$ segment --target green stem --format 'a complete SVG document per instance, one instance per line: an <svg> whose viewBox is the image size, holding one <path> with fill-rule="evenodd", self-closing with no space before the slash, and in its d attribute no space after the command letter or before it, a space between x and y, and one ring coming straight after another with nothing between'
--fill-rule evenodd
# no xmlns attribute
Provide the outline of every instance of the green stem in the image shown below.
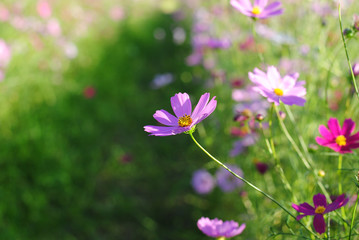
<svg viewBox="0 0 359 240"><path fill-rule="evenodd" d="M264 64L264 58L258 47L257 41L257 37L255 29L255 25L256 19L253 20L252 29L252 33L255 44L255 49L261 62Z"/></svg>
<svg viewBox="0 0 359 240"><path fill-rule="evenodd" d="M342 185L342 175L341 173L342 169L342 165L343 155L341 154L339 154L338 161L338 168L337 172L338 176L338 187L339 195L342 194L343 194ZM344 208L341 208L341 214L344 220L346 221L346 217L345 210ZM344 225L345 231L346 229L346 225Z"/></svg>
<svg viewBox="0 0 359 240"><path fill-rule="evenodd" d="M309 152L304 140L302 136L298 130L297 125L295 122L294 116L293 115L290 109L287 105L284 105L285 108L290 120L291 121L294 128L295 132L298 137L300 144L307 158L308 163L313 167L314 163L311 158L309 154Z"/></svg>
<svg viewBox="0 0 359 240"><path fill-rule="evenodd" d="M284 171L280 164L280 161L277 154L276 153L275 147L273 139L272 128L272 124L273 112L274 104L272 104L272 106L270 110L269 125L269 141L268 139L265 135L262 125L259 126L261 127L268 149L268 150L272 155L275 161L275 167L278 172L279 172L280 176L285 188L292 194L293 200L293 201L297 202L297 198L295 197L290 184L286 177L284 173Z"/></svg>
<svg viewBox="0 0 359 240"><path fill-rule="evenodd" d="M312 171L315 177L317 183L320 188L328 200L329 198L330 200L330 196L329 194L325 188L323 184L316 173L316 170L310 165L308 161L300 150L298 146L293 139L289 133L282 119L279 115L279 112L276 106L274 106L277 116L278 119L282 130L289 141L300 158L304 164L307 169ZM290 118L292 117L294 117L289 114ZM305 145L304 143L304 139L303 141L303 145Z"/></svg>
<svg viewBox="0 0 359 240"><path fill-rule="evenodd" d="M342 158L343 160L342 154L339 154L338 161L338 172L337 170L338 176L338 185L339 195L343 193L342 190L341 176L342 164Z"/></svg>
<svg viewBox="0 0 359 240"><path fill-rule="evenodd" d="M284 133L291 144L296 152L299 156L307 169L311 169L311 167L310 165L304 156L295 142L289 133L284 123L279 114L279 112L276 106L274 106L275 112L276 110L277 117L279 121L281 127Z"/></svg>
<svg viewBox="0 0 359 240"><path fill-rule="evenodd" d="M357 190L357 197L353 212L351 222L349 233L349 240L351 239L352 230L354 225L354 221L357 207L359 199L359 190Z"/></svg>
<svg viewBox="0 0 359 240"><path fill-rule="evenodd" d="M344 47L345 52L348 65L351 73L353 85L354 85L355 91L358 98L359 100L359 94L358 89L355 78L352 67L349 56L347 49L347 46L343 31L342 25L341 14L341 5L340 0L338 6L339 22L341 33L341 35Z"/></svg>
<svg viewBox="0 0 359 240"><path fill-rule="evenodd" d="M293 218L310 233L317 237L317 235L311 230L304 225L301 221L295 219L297 218L287 209L284 206L271 196L257 187L253 184L247 180L240 176L234 172L220 161L218 160L213 156L205 149L198 143L194 137L192 132L189 132L189 134L197 146L213 160L218 164L224 168L233 175L237 178L241 180L254 189L269 199L277 205L282 209L289 215Z"/></svg>

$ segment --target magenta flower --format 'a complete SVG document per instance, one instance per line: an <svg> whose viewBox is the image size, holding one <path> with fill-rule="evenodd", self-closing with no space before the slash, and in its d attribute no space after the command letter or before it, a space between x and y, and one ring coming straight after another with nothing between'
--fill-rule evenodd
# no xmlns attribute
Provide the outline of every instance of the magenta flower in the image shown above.
<svg viewBox="0 0 359 240"><path fill-rule="evenodd" d="M223 222L223 221L216 218L212 220L208 218L202 217L197 221L197 225L200 230L205 234L208 236L216 238L220 237L224 237L228 238L233 237L242 233L246 226L247 225L243 224L241 226L236 222L232 220Z"/></svg>
<svg viewBox="0 0 359 240"><path fill-rule="evenodd" d="M359 148L359 131L353 135L349 135L354 131L355 126L355 122L351 119L345 119L344 123L342 128L341 128L337 119L335 118L330 118L328 122L328 126L329 130L323 125L319 125L319 132L324 137L316 137L317 143L322 146L328 147L339 153L352 153L352 149Z"/></svg>
<svg viewBox="0 0 359 240"><path fill-rule="evenodd" d="M264 19L273 16L277 15L282 14L283 10L281 7L281 2L277 1L272 3L268 5L268 0L255 0L253 6L249 0L231 0L230 2L232 6L243 14L250 17Z"/></svg>
<svg viewBox="0 0 359 240"><path fill-rule="evenodd" d="M313 207L307 203L306 202L299 205L293 204L292 203L292 207L297 211L304 214L299 215L297 216L297 220L301 220L304 216L313 215L314 215L313 225L315 230L316 231L320 234L324 233L325 231L325 226L326 226L323 215L329 212L331 212L338 209L347 204L347 203L349 199L345 198L345 194L343 194L336 198L336 200L330 204L328 204L324 195L319 193L319 194L314 195L313 198L314 207Z"/></svg>
<svg viewBox="0 0 359 240"><path fill-rule="evenodd" d="M153 117L160 123L167 126L151 126L153 125L144 126L144 130L152 135L157 136L167 136L174 135L189 131L194 128L196 124L197 124L206 118L215 110L217 103L214 96L209 102L210 94L206 93L202 95L196 107L192 113L192 107L190 99L188 93L179 93L171 97L171 105L176 116L173 115L164 110L157 110Z"/></svg>
<svg viewBox="0 0 359 240"><path fill-rule="evenodd" d="M277 105L279 105L280 101L287 105L296 105L303 106L306 101L303 97L306 95L306 90L303 86L305 83L305 81L297 81L299 75L298 73L287 75L282 78L279 73L277 69L273 66L269 66L266 73L256 68L254 69L253 73L249 72L248 76L251 81L257 85L252 89L259 93L263 96L266 97L269 102L273 102Z"/></svg>

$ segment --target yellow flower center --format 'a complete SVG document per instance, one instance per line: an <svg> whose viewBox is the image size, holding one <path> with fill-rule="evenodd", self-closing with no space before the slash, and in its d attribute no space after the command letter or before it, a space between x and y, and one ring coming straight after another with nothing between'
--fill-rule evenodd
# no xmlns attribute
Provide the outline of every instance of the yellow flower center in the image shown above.
<svg viewBox="0 0 359 240"><path fill-rule="evenodd" d="M258 6L254 6L252 10L252 13L255 15L259 15L262 11Z"/></svg>
<svg viewBox="0 0 359 240"><path fill-rule="evenodd" d="M318 206L315 210L316 215L317 214L321 214L325 212L326 208L322 206Z"/></svg>
<svg viewBox="0 0 359 240"><path fill-rule="evenodd" d="M282 96L283 94L283 90L282 90L278 88L276 88L275 90L274 88L274 93L279 96Z"/></svg>
<svg viewBox="0 0 359 240"><path fill-rule="evenodd" d="M335 140L336 142L339 146L345 146L346 144L346 140L345 136L341 135L340 134L338 137L337 136Z"/></svg>
<svg viewBox="0 0 359 240"><path fill-rule="evenodd" d="M186 127L191 125L193 121L191 117L189 115L185 114L184 116L179 118L178 121L178 125L181 127Z"/></svg>

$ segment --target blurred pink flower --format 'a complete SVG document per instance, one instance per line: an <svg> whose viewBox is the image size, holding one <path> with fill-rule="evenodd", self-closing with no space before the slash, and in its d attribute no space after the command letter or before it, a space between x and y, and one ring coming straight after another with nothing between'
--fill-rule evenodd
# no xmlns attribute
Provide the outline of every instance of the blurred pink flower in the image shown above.
<svg viewBox="0 0 359 240"><path fill-rule="evenodd" d="M0 39L0 68L5 68L9 62L11 57L11 51L10 47L4 40Z"/></svg>
<svg viewBox="0 0 359 240"><path fill-rule="evenodd" d="M89 99L93 98L96 94L96 89L92 86L88 86L84 89L83 93L84 97L88 99Z"/></svg>
<svg viewBox="0 0 359 240"><path fill-rule="evenodd" d="M49 20L46 27L48 33L52 36L57 37L61 36L61 32L62 32L60 24L58 20L53 18Z"/></svg>
<svg viewBox="0 0 359 240"><path fill-rule="evenodd" d="M125 13L122 7L116 6L111 9L110 10L110 15L111 19L115 21L119 21L123 19L125 15Z"/></svg>
<svg viewBox="0 0 359 240"><path fill-rule="evenodd" d="M16 16L11 19L11 25L15 28L19 30L25 30L27 26L26 20L21 16Z"/></svg>
<svg viewBox="0 0 359 240"><path fill-rule="evenodd" d="M0 9L0 21L4 22L9 20L9 15L10 17L9 10L6 8L1 6Z"/></svg>
<svg viewBox="0 0 359 240"><path fill-rule="evenodd" d="M216 218L214 219L210 219L205 217L202 217L197 221L197 225L200 230L205 234L210 237L221 239L230 238L238 235L242 233L246 226L244 223L239 226L239 224L233 220L229 221L223 221Z"/></svg>
<svg viewBox="0 0 359 240"><path fill-rule="evenodd" d="M44 0L40 0L39 2L38 0L37 7L37 11L40 17L45 18L49 18L51 16L52 12L51 6L50 6L49 2Z"/></svg>

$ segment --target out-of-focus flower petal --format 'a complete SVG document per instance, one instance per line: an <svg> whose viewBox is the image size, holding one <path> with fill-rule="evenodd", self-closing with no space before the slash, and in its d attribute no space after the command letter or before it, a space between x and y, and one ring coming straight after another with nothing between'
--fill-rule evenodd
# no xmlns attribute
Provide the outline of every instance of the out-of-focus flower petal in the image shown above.
<svg viewBox="0 0 359 240"><path fill-rule="evenodd" d="M315 230L320 234L324 233L325 231L325 223L324 218L322 214L317 214L314 216L313 225Z"/></svg>

